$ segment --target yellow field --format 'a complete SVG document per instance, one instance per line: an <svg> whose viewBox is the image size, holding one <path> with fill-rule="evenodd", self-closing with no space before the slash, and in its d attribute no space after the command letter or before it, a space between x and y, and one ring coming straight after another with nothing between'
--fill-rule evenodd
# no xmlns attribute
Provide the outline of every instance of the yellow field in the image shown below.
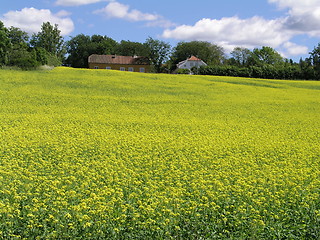
<svg viewBox="0 0 320 240"><path fill-rule="evenodd" d="M114 71L60 68L49 71L38 71L28 72L0 69L0 239L229 239L320 239L320 82L267 80L218 77L129 73Z"/></svg>

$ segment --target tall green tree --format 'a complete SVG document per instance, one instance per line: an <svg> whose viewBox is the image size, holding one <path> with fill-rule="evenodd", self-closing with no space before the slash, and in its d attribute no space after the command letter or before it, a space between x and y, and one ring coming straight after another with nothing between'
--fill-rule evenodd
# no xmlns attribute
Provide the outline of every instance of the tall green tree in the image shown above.
<svg viewBox="0 0 320 240"><path fill-rule="evenodd" d="M154 39L150 37L148 38L147 38L144 44L146 46L147 52L147 56L150 60L154 68L155 72L160 73L162 68L162 64L163 64L169 59L169 55L171 52L171 46L170 44L160 40Z"/></svg>
<svg viewBox="0 0 320 240"><path fill-rule="evenodd" d="M314 47L314 49L308 54L310 54L309 61L312 66L313 66L314 72L316 76L314 76L318 79L320 79L320 44L319 42L318 46Z"/></svg>
<svg viewBox="0 0 320 240"><path fill-rule="evenodd" d="M91 38L91 43L90 50L92 53L93 54L115 54L116 48L118 45L118 43L113 39L109 37L100 35L92 35Z"/></svg>
<svg viewBox="0 0 320 240"><path fill-rule="evenodd" d="M284 59L276 50L272 48L267 46L263 46L261 49L255 48L252 53L250 57L249 61L251 65L262 66L266 64L275 65L283 64L284 63Z"/></svg>
<svg viewBox="0 0 320 240"><path fill-rule="evenodd" d="M9 49L11 48L11 44L10 40L8 36L8 32L7 27L6 29L4 25L0 20L0 66L2 65L6 65L8 61L8 59Z"/></svg>
<svg viewBox="0 0 320 240"><path fill-rule="evenodd" d="M67 51L69 55L66 61L66 63L71 65L73 67L80 68L84 68L88 67L88 57L92 54L115 54L118 43L110 37L98 35L89 36L84 34L80 34L74 37L73 37L66 43Z"/></svg>
<svg viewBox="0 0 320 240"><path fill-rule="evenodd" d="M8 30L8 36L10 40L11 44L11 46L10 50L8 54L8 60L7 64L13 66L19 66L24 65L24 62L35 62L35 59L31 60L33 57L32 53L31 55L30 53L31 49L29 48L28 43L29 37L27 33L18 28L14 27L10 27Z"/></svg>
<svg viewBox="0 0 320 240"><path fill-rule="evenodd" d="M248 62L249 58L251 55L251 51L247 48L239 47L235 47L231 53L230 54L232 55L232 59L235 63L236 65L241 66L246 66Z"/></svg>
<svg viewBox="0 0 320 240"><path fill-rule="evenodd" d="M133 55L142 56L146 56L148 53L146 46L144 44L137 42L126 41L122 40L118 45L116 49L116 54L126 56L135 56Z"/></svg>
<svg viewBox="0 0 320 240"><path fill-rule="evenodd" d="M201 59L210 65L218 65L222 63L225 58L225 56L223 48L215 44L209 43L211 42L199 41L193 41L189 42L179 42L175 48L174 49L171 58L172 62L174 65L188 58L193 55Z"/></svg>
<svg viewBox="0 0 320 240"><path fill-rule="evenodd" d="M66 44L67 48L67 52L69 55L66 61L67 63L73 67L79 68L83 67L88 67L88 58L91 52L89 48L90 46L91 40L90 36L82 34L80 34L76 36L71 38Z"/></svg>
<svg viewBox="0 0 320 240"><path fill-rule="evenodd" d="M28 47L29 37L28 33L24 31L23 31L19 28L11 26L8 30L8 36L12 45L23 47L25 48Z"/></svg>
<svg viewBox="0 0 320 240"><path fill-rule="evenodd" d="M33 47L40 47L46 50L47 52L52 54L56 56L60 59L61 59L61 61L64 56L65 52L64 43L63 37L61 36L61 32L58 28L57 24L53 25L52 26L50 22L44 22L41 27L41 31L36 34L33 35L31 40L30 42Z"/></svg>

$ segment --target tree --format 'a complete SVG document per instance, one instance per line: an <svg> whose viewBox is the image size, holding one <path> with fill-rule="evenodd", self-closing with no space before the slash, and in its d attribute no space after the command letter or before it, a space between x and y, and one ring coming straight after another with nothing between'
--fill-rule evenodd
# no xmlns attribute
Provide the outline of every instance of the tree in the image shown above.
<svg viewBox="0 0 320 240"><path fill-rule="evenodd" d="M174 66L181 61L185 60L191 56L193 55L201 59L207 63L209 65L218 65L222 63L225 58L225 56L223 48L215 44L203 41L193 41L189 42L179 42L175 48L174 47L173 53L171 57L172 62Z"/></svg>
<svg viewBox="0 0 320 240"><path fill-rule="evenodd" d="M137 42L126 41L122 40L118 45L116 49L116 54L126 56L135 56L133 55L141 56L145 56L148 54L146 46L144 44Z"/></svg>
<svg viewBox="0 0 320 240"><path fill-rule="evenodd" d="M154 66L155 72L159 73L161 72L161 68L163 63L168 60L170 52L171 52L171 48L170 44L163 41L152 39L154 38L149 37L144 44L146 46L147 52L147 58L148 56L150 60L153 66Z"/></svg>
<svg viewBox="0 0 320 240"><path fill-rule="evenodd" d="M250 57L251 53L251 51L249 49L241 47L235 47L231 53L230 53L233 57L234 62L239 66L243 66L247 65L249 57Z"/></svg>
<svg viewBox="0 0 320 240"><path fill-rule="evenodd" d="M314 47L313 51L308 54L310 54L309 61L311 65L312 65L317 79L320 79L320 42L317 47Z"/></svg>
<svg viewBox="0 0 320 240"><path fill-rule="evenodd" d="M252 53L249 59L250 64L258 66L262 66L266 64L273 64L275 65L280 64L284 62L284 60L280 54L277 51L270 47L264 46L261 49L255 48Z"/></svg>
<svg viewBox="0 0 320 240"><path fill-rule="evenodd" d="M92 53L93 54L115 54L116 48L118 45L118 43L110 37L98 35L92 35L91 38L91 43L90 50Z"/></svg>
<svg viewBox="0 0 320 240"><path fill-rule="evenodd" d="M35 68L40 65L41 65L41 63L37 61L36 53L34 49L31 49L29 52L27 49L23 48L19 49L16 49L10 52L10 60L8 63L8 65L12 66L16 66L24 70L34 69Z"/></svg>
<svg viewBox="0 0 320 240"><path fill-rule="evenodd" d="M66 44L67 48L67 52L69 55L66 61L69 64L73 67L79 68L84 67L88 67L88 58L90 54L89 48L91 41L91 40L90 36L82 34L80 34L70 39Z"/></svg>
<svg viewBox="0 0 320 240"><path fill-rule="evenodd" d="M88 67L88 57L92 54L115 54L118 43L113 39L106 36L96 35L91 36L80 34L70 39L66 44L67 52L69 55L66 61L66 63L71 65L72 67L83 68Z"/></svg>
<svg viewBox="0 0 320 240"><path fill-rule="evenodd" d="M12 45L23 47L28 47L29 36L27 32L21 30L21 29L11 26L8 30L8 36Z"/></svg>
<svg viewBox="0 0 320 240"><path fill-rule="evenodd" d="M13 66L20 66L18 67L25 66L29 66L36 61L33 54L30 54L31 49L29 47L28 43L29 37L27 33L15 27L10 27L8 30L8 36L10 40L11 44L11 46L10 50L8 54L8 60L7 64ZM24 62L29 62L25 64L24 63ZM38 64L33 64L36 65Z"/></svg>
<svg viewBox="0 0 320 240"><path fill-rule="evenodd" d="M61 33L62 32L58 29L58 25L56 23L53 27L50 22L44 22L41 27L41 31L36 34L33 35L31 40L30 42L33 47L40 47L44 48L47 52L57 56L61 61L65 53L63 36L62 38Z"/></svg>
<svg viewBox="0 0 320 240"><path fill-rule="evenodd" d="M4 25L0 20L0 66L3 65L7 64L8 60L8 56L9 50L11 46L10 40L8 36L8 31L4 26Z"/></svg>

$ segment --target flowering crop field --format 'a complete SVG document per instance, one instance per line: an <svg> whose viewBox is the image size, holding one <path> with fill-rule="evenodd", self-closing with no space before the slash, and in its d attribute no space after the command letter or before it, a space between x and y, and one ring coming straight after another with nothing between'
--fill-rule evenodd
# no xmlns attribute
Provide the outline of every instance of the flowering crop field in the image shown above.
<svg viewBox="0 0 320 240"><path fill-rule="evenodd" d="M308 81L289 81L202 76L146 74L99 70L72 69L59 67L51 71L30 71L0 70L0 239L320 239L320 82Z"/></svg>

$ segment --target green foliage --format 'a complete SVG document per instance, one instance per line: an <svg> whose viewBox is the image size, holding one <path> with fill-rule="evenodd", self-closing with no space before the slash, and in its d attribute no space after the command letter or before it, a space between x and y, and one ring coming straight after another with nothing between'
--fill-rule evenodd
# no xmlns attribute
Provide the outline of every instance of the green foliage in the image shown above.
<svg viewBox="0 0 320 240"><path fill-rule="evenodd" d="M148 52L148 50L144 44L137 42L126 41L122 40L117 46L116 50L116 54L124 56L135 56L133 55L140 56L147 56Z"/></svg>
<svg viewBox="0 0 320 240"><path fill-rule="evenodd" d="M308 77L304 71L302 71L299 65L283 65L277 66L271 65L255 66L241 67L229 65L224 65L220 66L203 66L199 68L197 74L204 75L226 76L245 77L276 79L313 79Z"/></svg>
<svg viewBox="0 0 320 240"><path fill-rule="evenodd" d="M106 36L96 35L91 36L80 34L69 40L66 44L67 48L67 52L69 55L65 62L73 67L80 68L88 68L88 57L92 54L114 54L118 45L116 41Z"/></svg>
<svg viewBox="0 0 320 240"><path fill-rule="evenodd" d="M48 62L48 58L49 54L45 49L41 47L38 47L34 49L36 54L36 60L42 65L49 65ZM52 66L54 66L53 64Z"/></svg>
<svg viewBox="0 0 320 240"><path fill-rule="evenodd" d="M48 64L52 66L56 66L61 65L61 60L63 52L60 47L63 43L62 38L57 36L61 33L57 28L57 24L54 28L50 23L44 23L42 26L42 31L33 37L31 41L34 46L32 48L29 44L29 37L27 33L15 27L11 27L8 29L4 28L3 24L0 21L0 29L2 29L2 33L5 33L5 40L1 39L1 30L0 33L0 56L2 51L3 59L0 64L9 66L13 67L14 66L18 67L24 70L36 69L38 66ZM56 39L60 39L58 44L54 47L55 43L54 35ZM1 50L1 46L3 46L3 50ZM49 53L47 50L53 51ZM52 37L53 41L50 41ZM51 47L50 49L49 44Z"/></svg>
<svg viewBox="0 0 320 240"><path fill-rule="evenodd" d="M14 27L10 27L8 30L8 36L12 45L20 48L27 48L29 47L28 43L29 39L29 34L28 36L27 32L21 30L21 29Z"/></svg>
<svg viewBox="0 0 320 240"><path fill-rule="evenodd" d="M146 46L147 52L147 56L150 60L153 66L156 73L160 73L162 68L162 64L169 59L169 55L171 51L171 47L169 43L148 37L144 44Z"/></svg>
<svg viewBox="0 0 320 240"><path fill-rule="evenodd" d="M317 47L314 47L313 51L310 52L310 57L309 59L310 63L313 67L314 72L315 76L316 79L320 79L320 42Z"/></svg>
<svg viewBox="0 0 320 240"><path fill-rule="evenodd" d="M60 58L53 54L48 53L47 56L47 64L45 65L54 66L61 66L62 62Z"/></svg>
<svg viewBox="0 0 320 240"><path fill-rule="evenodd" d="M272 48L271 47L263 46L261 49L255 48L252 53L248 62L252 65L259 66L266 65L278 65L283 63L285 61L284 60L278 52Z"/></svg>
<svg viewBox="0 0 320 240"><path fill-rule="evenodd" d="M114 54L115 52L115 50L118 45L118 43L110 37L98 35L92 35L91 38L91 42L89 45L89 51L93 52L96 54Z"/></svg>
<svg viewBox="0 0 320 240"><path fill-rule="evenodd" d="M8 53L11 46L10 40L8 36L8 31L4 26L4 25L0 20L0 66L7 64L8 60Z"/></svg>
<svg viewBox="0 0 320 240"><path fill-rule="evenodd" d="M53 27L50 22L44 22L41 27L41 31L36 34L33 35L31 40L30 42L32 46L36 48L40 47L44 49L49 53L54 55L62 59L64 55L65 51L64 46L64 41L62 35L61 37L61 32L58 28L58 26L56 23Z"/></svg>
<svg viewBox="0 0 320 240"><path fill-rule="evenodd" d="M50 72L38 71L27 72L0 70L0 137L0 239L263 239L320 239L320 178L319 138L320 134L320 82L310 81L289 81L224 77L128 73L115 71L100 71L59 67Z"/></svg>
<svg viewBox="0 0 320 240"><path fill-rule="evenodd" d="M175 72L178 74L190 74L191 71L188 69L179 69Z"/></svg>
<svg viewBox="0 0 320 240"><path fill-rule="evenodd" d="M247 66L249 59L252 53L249 49L240 47L237 47L230 53L233 57L231 61L234 61L234 64L240 66Z"/></svg>
<svg viewBox="0 0 320 240"><path fill-rule="evenodd" d="M10 51L9 58L10 59L8 63L9 66L16 66L24 70L29 70L34 69L40 65L40 64L36 59L36 55L35 51L28 51L27 49L21 48L19 49L17 49Z"/></svg>
<svg viewBox="0 0 320 240"><path fill-rule="evenodd" d="M187 59L188 58L193 55L196 56L201 59L205 62L210 65L218 65L222 63L225 58L223 48L217 45L208 42L200 41L193 41L189 42L179 42L175 48L174 49L171 58L172 64L173 62L173 67L175 67L177 63Z"/></svg>

